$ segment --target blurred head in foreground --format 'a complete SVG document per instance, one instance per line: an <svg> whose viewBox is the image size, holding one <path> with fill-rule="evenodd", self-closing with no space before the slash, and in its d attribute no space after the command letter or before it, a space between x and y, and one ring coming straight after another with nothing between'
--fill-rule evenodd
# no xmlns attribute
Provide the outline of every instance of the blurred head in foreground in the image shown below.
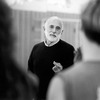
<svg viewBox="0 0 100 100"><path fill-rule="evenodd" d="M22 69L16 62L13 58L14 43L14 39L15 39L12 32L12 13L11 13L12 11L10 7L6 4L5 0L0 0L0 100L32 100L32 98L35 98L37 89L36 80L37 80L35 76L33 76L33 78L23 70Z"/></svg>
<svg viewBox="0 0 100 100"><path fill-rule="evenodd" d="M100 1L98 0L93 0L91 1L90 1L86 7L82 12L81 14L82 28L83 33L81 34L82 36L81 35L82 39L81 37L82 43L82 48L83 56L83 60L84 58L88 59L92 59L90 60L95 59L93 60L98 59L99 52L100 46ZM90 55L92 56L93 54L93 57L90 57Z"/></svg>

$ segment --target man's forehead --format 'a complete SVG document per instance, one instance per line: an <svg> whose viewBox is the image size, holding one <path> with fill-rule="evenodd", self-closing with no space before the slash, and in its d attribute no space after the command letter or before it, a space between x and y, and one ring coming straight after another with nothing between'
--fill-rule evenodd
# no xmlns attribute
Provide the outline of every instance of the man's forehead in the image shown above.
<svg viewBox="0 0 100 100"><path fill-rule="evenodd" d="M58 19L49 19L48 21L47 19L47 23L46 21L47 25L55 25L62 26L62 24L60 20Z"/></svg>

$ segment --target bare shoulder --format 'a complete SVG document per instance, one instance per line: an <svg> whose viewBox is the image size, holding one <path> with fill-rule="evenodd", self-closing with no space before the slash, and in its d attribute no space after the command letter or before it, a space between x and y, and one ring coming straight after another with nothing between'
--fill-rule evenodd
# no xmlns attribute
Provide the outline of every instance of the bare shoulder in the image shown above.
<svg viewBox="0 0 100 100"><path fill-rule="evenodd" d="M47 100L65 100L64 95L64 84L61 78L57 76L53 78L50 83L47 94Z"/></svg>

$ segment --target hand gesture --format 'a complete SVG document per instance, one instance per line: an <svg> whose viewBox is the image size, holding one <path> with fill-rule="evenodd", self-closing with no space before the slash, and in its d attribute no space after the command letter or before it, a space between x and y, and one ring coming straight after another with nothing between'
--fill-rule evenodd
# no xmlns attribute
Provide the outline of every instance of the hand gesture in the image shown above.
<svg viewBox="0 0 100 100"><path fill-rule="evenodd" d="M63 68L63 66L59 63L54 61L54 63L53 61L54 67L52 69L55 73L60 72Z"/></svg>

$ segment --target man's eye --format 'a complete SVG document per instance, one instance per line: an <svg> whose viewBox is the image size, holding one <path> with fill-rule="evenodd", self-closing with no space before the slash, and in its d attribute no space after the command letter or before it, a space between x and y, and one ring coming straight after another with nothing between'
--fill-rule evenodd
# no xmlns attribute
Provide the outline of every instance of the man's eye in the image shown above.
<svg viewBox="0 0 100 100"><path fill-rule="evenodd" d="M52 25L50 25L50 28L54 28L54 26Z"/></svg>
<svg viewBox="0 0 100 100"><path fill-rule="evenodd" d="M58 26L55 28L58 30L62 29Z"/></svg>

